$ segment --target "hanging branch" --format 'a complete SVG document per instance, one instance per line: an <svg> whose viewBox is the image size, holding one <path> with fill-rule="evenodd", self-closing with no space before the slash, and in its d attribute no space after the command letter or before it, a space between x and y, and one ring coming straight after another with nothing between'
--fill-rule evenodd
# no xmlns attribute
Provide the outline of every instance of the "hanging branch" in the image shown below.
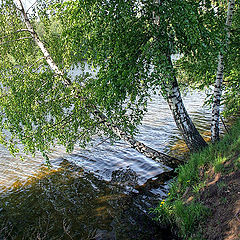
<svg viewBox="0 0 240 240"><path fill-rule="evenodd" d="M34 65L35 64L40 61L46 58L42 57L40 58L34 62L35 63L31 65L27 68L31 69Z"/></svg>
<svg viewBox="0 0 240 240"><path fill-rule="evenodd" d="M24 37L17 39L4 42L0 42L0 46L1 45L7 44L12 42L19 41L27 39L33 39L30 37Z"/></svg>
<svg viewBox="0 0 240 240"><path fill-rule="evenodd" d="M31 32L27 29L20 29L16 31L15 31L1 37L0 38L1 39L7 38L12 35L20 32Z"/></svg>
<svg viewBox="0 0 240 240"><path fill-rule="evenodd" d="M220 118L227 133L229 134L229 131L224 121L222 116L220 114Z"/></svg>
<svg viewBox="0 0 240 240"><path fill-rule="evenodd" d="M121 130L118 126L111 124L108 119L96 106L92 105L88 107L90 111L92 111L93 115L97 118L109 129L116 135L121 139L131 145L131 147L135 149L146 156L164 164L172 168L176 167L183 162L182 161L155 150L136 140L129 134ZM18 8L22 15L25 23L27 27L31 33L33 39L42 52L47 63L50 67L55 73L57 75L61 76L63 80L66 87L71 87L72 83L70 79L65 75L63 71L59 69L57 65L52 58L50 54L41 41L38 35L33 28L27 15L22 4L21 0L16 0L17 4L18 4ZM80 97L77 89L75 89L76 97Z"/></svg>
<svg viewBox="0 0 240 240"><path fill-rule="evenodd" d="M36 0L26 11L27 14L28 12L37 2Z"/></svg>

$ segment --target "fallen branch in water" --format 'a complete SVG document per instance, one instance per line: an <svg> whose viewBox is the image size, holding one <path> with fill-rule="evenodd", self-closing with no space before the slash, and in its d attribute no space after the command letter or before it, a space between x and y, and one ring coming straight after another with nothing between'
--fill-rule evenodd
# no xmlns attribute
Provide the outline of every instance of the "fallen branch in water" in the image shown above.
<svg viewBox="0 0 240 240"><path fill-rule="evenodd" d="M164 172L160 174L153 178L157 178L154 180L152 179L148 179L147 182L142 185L139 185L134 188L140 192L150 191L149 190L157 188L165 183L170 180L177 175L175 171L174 170L170 170L172 171Z"/></svg>

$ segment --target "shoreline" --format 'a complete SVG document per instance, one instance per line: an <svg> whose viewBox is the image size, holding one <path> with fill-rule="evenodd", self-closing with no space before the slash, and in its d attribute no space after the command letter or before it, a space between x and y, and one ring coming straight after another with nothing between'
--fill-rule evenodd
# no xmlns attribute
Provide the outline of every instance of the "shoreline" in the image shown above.
<svg viewBox="0 0 240 240"><path fill-rule="evenodd" d="M229 132L217 143L213 145L211 144L206 148L196 153L190 155L189 161L185 164L180 166L177 170L177 176L171 184L169 195L166 199L162 199L159 205L154 211L156 215L155 219L161 224L171 228L172 232L183 239L195 240L212 239L240 240L240 146L240 118L238 118Z"/></svg>

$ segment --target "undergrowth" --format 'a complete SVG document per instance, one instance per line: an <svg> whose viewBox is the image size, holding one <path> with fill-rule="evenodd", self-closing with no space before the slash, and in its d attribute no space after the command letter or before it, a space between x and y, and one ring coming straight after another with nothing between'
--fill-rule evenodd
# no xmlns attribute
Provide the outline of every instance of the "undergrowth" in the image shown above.
<svg viewBox="0 0 240 240"><path fill-rule="evenodd" d="M215 173L221 172L223 174L240 168L240 160L239 156L240 142L240 119L238 119L232 128L229 134L225 135L221 141L213 145L211 144L206 148L198 152L191 155L189 161L185 164L181 166L176 170L178 175L172 183L170 187L170 191L167 198L162 200L159 205L154 211L156 214L156 220L165 225L172 227L172 231L176 233L181 237L185 239L202 239L198 231L199 225L207 216L211 214L210 210L208 209L199 202L198 196L199 192L205 185L209 169L213 169ZM226 169L224 163L230 160L233 161L233 165L232 169Z"/></svg>

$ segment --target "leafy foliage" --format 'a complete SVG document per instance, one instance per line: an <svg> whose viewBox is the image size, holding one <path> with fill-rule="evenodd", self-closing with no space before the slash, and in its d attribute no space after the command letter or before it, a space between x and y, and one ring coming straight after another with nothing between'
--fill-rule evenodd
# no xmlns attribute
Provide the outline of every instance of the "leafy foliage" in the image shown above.
<svg viewBox="0 0 240 240"><path fill-rule="evenodd" d="M173 232L178 232L179 235L185 239L188 239L198 226L201 221L203 221L205 217L209 215L209 211L206 207L199 203L192 202L188 205L184 204L182 200L177 200L172 203L168 200L163 204L162 204L155 209L155 211L158 215L159 216L155 219L162 223L166 223L167 224L171 223L174 227L178 228L173 230L175 231Z"/></svg>
<svg viewBox="0 0 240 240"><path fill-rule="evenodd" d="M90 101L82 100L80 96L86 96L89 90L81 88L79 77L71 86L66 87L63 82L62 77L55 75L47 65L42 53L37 47L22 22L21 16L16 9L13 2L8 1L1 4L1 21L0 26L2 27L1 36L2 41L0 46L1 56L0 66L1 72L1 96L0 100L1 110L1 143L4 143L13 153L19 149L15 148L16 142L16 138L19 138L25 147L24 151L33 153L39 149L45 156L51 145L58 143L66 146L68 150L72 150L73 146L77 141L80 145L84 146L91 136L102 129L98 119L93 118L88 106ZM50 25L45 32L43 42L49 39L56 44L51 43L50 51L57 47L57 34L54 30L54 25ZM62 61L60 52L63 48L56 48L60 51L55 51L53 55L55 60L58 62ZM32 15L31 19L35 25L38 20L36 16ZM75 88L79 89L77 98L73 90Z"/></svg>
<svg viewBox="0 0 240 240"><path fill-rule="evenodd" d="M224 111L224 115L231 115L236 113L239 111L240 103L240 98L239 94L240 90L239 71L239 59L240 45L239 34L240 12L239 3L235 3L235 6L232 25L230 31L230 37L226 45L226 36L227 36L225 24L226 20L227 6L228 6L227 2L222 1L213 2L215 9L214 18L212 18L203 22L209 30L215 35L215 39L218 43L219 48L215 48L214 45L207 51L200 51L197 57L188 55L181 58L178 62L179 66L179 74L181 77L183 85L185 84L193 86L193 87L202 89L213 85L215 81L218 61L218 55L220 51L224 58L224 69L223 92L223 99L222 104L226 106ZM206 103L211 104L212 102L212 94L209 95ZM213 23L208 24L210 20Z"/></svg>
<svg viewBox="0 0 240 240"><path fill-rule="evenodd" d="M111 132L93 115L93 105L103 112L112 124L116 125L126 132L133 134L147 109L147 102L153 91L160 91L166 98L166 89L171 89L171 82L176 74L176 68L172 65L171 54L182 54L187 58L191 56L195 59L207 52L213 52L221 47L216 39L218 37L212 30L212 26L216 25L215 15L210 1L163 1L159 4L151 0L135 1L113 0L55 1L48 2L43 0L38 2L32 12L28 14L32 23L56 64L67 73L72 67L81 65L82 71L87 64L93 67L94 74L88 74L82 73L72 80L72 86L65 86L62 77L55 75L47 65L42 53L38 48L26 28L13 0L4 0L0 6L1 16L1 35L0 54L1 84L2 141L9 145L8 138L5 133L7 128L10 132L11 139L19 138L26 146L26 151L33 152L38 149L45 154L51 144L59 143L65 145L69 151L76 142L83 146L90 140L91 136L104 133L112 136Z"/></svg>

